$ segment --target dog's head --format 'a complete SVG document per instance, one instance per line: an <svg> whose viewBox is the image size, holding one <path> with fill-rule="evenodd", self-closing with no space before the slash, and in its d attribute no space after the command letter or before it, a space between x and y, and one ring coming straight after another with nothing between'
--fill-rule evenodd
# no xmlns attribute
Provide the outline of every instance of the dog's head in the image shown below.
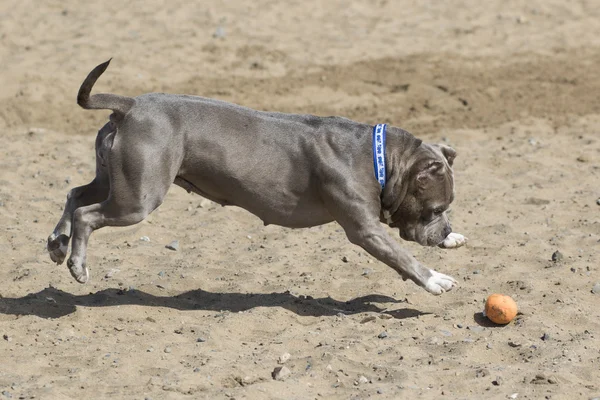
<svg viewBox="0 0 600 400"><path fill-rule="evenodd" d="M452 166L457 151L446 145L429 145L423 143L419 148L410 169L405 176L407 180L407 191L399 207L394 214L390 226L398 228L400 236L405 240L413 241L425 246L435 246L441 243L452 231L446 212L454 199L454 186Z"/></svg>

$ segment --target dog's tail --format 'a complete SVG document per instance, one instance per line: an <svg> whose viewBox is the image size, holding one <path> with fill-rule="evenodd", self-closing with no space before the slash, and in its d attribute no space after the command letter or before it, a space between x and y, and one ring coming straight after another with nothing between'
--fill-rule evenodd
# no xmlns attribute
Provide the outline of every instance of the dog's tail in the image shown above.
<svg viewBox="0 0 600 400"><path fill-rule="evenodd" d="M105 93L90 95L91 89L97 80L104 72L107 68L112 58L107 61L97 66L91 71L83 82L79 90L77 98L77 102L83 109L109 109L122 116L123 116L133 107L135 100L129 97L112 94L103 94Z"/></svg>

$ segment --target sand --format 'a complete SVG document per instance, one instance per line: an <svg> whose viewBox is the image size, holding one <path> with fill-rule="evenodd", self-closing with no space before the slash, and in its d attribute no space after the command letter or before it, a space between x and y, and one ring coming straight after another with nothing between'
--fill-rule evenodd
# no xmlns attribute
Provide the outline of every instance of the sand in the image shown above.
<svg viewBox="0 0 600 400"><path fill-rule="evenodd" d="M0 398L45 399L365 399L491 399L592 398L600 395L600 297L591 290L600 280L600 88L600 8L591 1L474 1L438 2L396 1L166 1L103 2L7 0L0 4L0 218L0 336ZM65 267L52 264L45 250L46 239L59 219L68 189L91 181L94 171L94 138L109 112L81 110L74 102L79 85L91 68L112 56L114 61L95 89L132 96L155 90L213 97L264 110L343 116L372 124L384 122L403 127L426 141L448 143L460 153L455 163L456 197L450 216L455 230L471 238L467 247L450 251L403 243L422 263L459 279L460 287L440 297L432 296L348 242L337 223L298 231L268 225L240 208L222 207L173 186L163 205L141 224L125 228L105 228L93 234L88 251L91 280L87 285L76 284ZM521 309L516 320L503 328L489 324L481 314L486 296L496 292L512 295ZM273 379L272 370L283 365L290 371L281 381ZM164 247L175 239L180 243L177 252ZM562 253L562 260L551 261L554 251ZM281 365L278 359L287 352L290 358Z"/></svg>

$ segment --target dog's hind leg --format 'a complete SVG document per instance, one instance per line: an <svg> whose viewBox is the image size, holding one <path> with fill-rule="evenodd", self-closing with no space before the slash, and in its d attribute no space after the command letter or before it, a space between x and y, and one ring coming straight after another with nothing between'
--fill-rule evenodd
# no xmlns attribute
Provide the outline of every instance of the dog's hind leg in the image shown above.
<svg viewBox="0 0 600 400"><path fill-rule="evenodd" d="M97 203L87 206L79 208L75 212L73 218L73 234L72 251L67 264L73 277L80 283L85 283L89 278L89 273L86 264L86 254L89 237L93 231L106 226L126 226L135 224L142 221L152 210L145 208L135 201L128 204L124 207L116 203L112 197L101 203Z"/></svg>
<svg viewBox="0 0 600 400"><path fill-rule="evenodd" d="M74 211L80 207L100 202L108 198L110 185L109 184L108 171L105 161L106 150L110 147L115 130L114 126L108 122L99 132L96 141L96 176L93 181L88 184L71 189L67 195L67 200L65 204L62 216L53 231L48 238L47 243L47 249L52 260L59 265L63 263L67 253L69 243L72 233L72 220Z"/></svg>
<svg viewBox="0 0 600 400"><path fill-rule="evenodd" d="M108 158L110 192L107 199L78 209L73 213L72 250L67 264L73 277L80 283L85 283L89 277L86 261L86 255L88 240L93 231L106 226L129 226L140 222L161 204L178 171L179 157L172 148L160 146L148 146L146 142L139 142L144 139L144 134L136 131L118 131ZM174 162L164 162L169 159Z"/></svg>
<svg viewBox="0 0 600 400"><path fill-rule="evenodd" d="M63 263L67 253L69 243L72 233L72 224L73 214L78 208L102 201L108 197L109 188L107 181L105 185L97 180L99 179L94 179L90 184L74 188L68 193L66 202L62 216L55 228L48 238L47 243L47 249L52 260L59 265Z"/></svg>

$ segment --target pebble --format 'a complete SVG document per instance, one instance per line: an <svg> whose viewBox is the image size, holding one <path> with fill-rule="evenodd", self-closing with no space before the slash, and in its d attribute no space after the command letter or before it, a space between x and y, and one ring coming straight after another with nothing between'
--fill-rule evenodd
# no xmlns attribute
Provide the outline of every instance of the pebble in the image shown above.
<svg viewBox="0 0 600 400"><path fill-rule="evenodd" d="M206 339L201 337L198 337L196 340L196 342L201 343L206 342Z"/></svg>
<svg viewBox="0 0 600 400"><path fill-rule="evenodd" d="M378 336L378 338L383 339L383 338L387 338L388 336L387 332L385 331L381 332Z"/></svg>
<svg viewBox="0 0 600 400"><path fill-rule="evenodd" d="M509 341L508 344L509 346L514 348L521 347L521 343L512 341Z"/></svg>
<svg viewBox="0 0 600 400"><path fill-rule="evenodd" d="M537 374L533 380L529 383L536 384L556 384L558 383L556 379L552 377L548 377L543 374Z"/></svg>
<svg viewBox="0 0 600 400"><path fill-rule="evenodd" d="M207 199L202 199L199 204L198 207L201 208L205 208L210 206L213 202Z"/></svg>
<svg viewBox="0 0 600 400"><path fill-rule="evenodd" d="M519 24L524 24L528 22L527 18L523 16L519 16L516 18L516 22Z"/></svg>
<svg viewBox="0 0 600 400"><path fill-rule="evenodd" d="M218 26L213 34L213 37L216 38L225 38L226 35L225 32L224 28L222 26Z"/></svg>
<svg viewBox="0 0 600 400"><path fill-rule="evenodd" d="M596 204L600 206L600 199L599 197L596 201Z"/></svg>
<svg viewBox="0 0 600 400"><path fill-rule="evenodd" d="M471 331L479 333L484 331L484 327L478 326L468 326L467 329Z"/></svg>
<svg viewBox="0 0 600 400"><path fill-rule="evenodd" d="M476 377L479 378L484 377L489 375L489 370L485 369L478 369L476 372Z"/></svg>
<svg viewBox="0 0 600 400"><path fill-rule="evenodd" d="M558 250L554 252L551 257L551 260L555 262L562 261L563 259L563 254L561 253Z"/></svg>
<svg viewBox="0 0 600 400"><path fill-rule="evenodd" d="M166 248L171 250L176 251L179 249L179 244L178 240L174 240L169 244L165 246Z"/></svg>
<svg viewBox="0 0 600 400"><path fill-rule="evenodd" d="M4 334L3 337L3 339L10 342L10 341L13 339L6 334Z"/></svg>
<svg viewBox="0 0 600 400"><path fill-rule="evenodd" d="M114 276L114 274L115 274L121 270L113 268L108 272L106 273L105 278L106 279L108 279Z"/></svg>
<svg viewBox="0 0 600 400"><path fill-rule="evenodd" d="M444 336L448 336L446 337L452 336L452 333L450 331L444 330L440 330L440 333Z"/></svg>
<svg viewBox="0 0 600 400"><path fill-rule="evenodd" d="M541 338L541 340L546 341L550 339L550 335L548 333L544 333Z"/></svg>
<svg viewBox="0 0 600 400"><path fill-rule="evenodd" d="M165 272L164 271L160 271L158 274L159 277L163 277L165 276Z"/></svg>
<svg viewBox="0 0 600 400"><path fill-rule="evenodd" d="M6 397L7 398L12 398L12 394L10 392L6 391L2 391L2 395Z"/></svg>
<svg viewBox="0 0 600 400"><path fill-rule="evenodd" d="M439 338L435 337L431 337L427 342L428 344L433 345L438 345L440 341L439 342Z"/></svg>
<svg viewBox="0 0 600 400"><path fill-rule="evenodd" d="M495 386L500 386L502 383L502 378L499 376L498 375L494 381L492 381L492 384Z"/></svg>
<svg viewBox="0 0 600 400"><path fill-rule="evenodd" d="M198 373L196 372L200 372L200 368L196 367L197 368L194 368L193 372Z"/></svg>
<svg viewBox="0 0 600 400"><path fill-rule="evenodd" d="M510 395L509 398L514 400L515 399L517 398L519 394L518 393L514 393Z"/></svg>
<svg viewBox="0 0 600 400"><path fill-rule="evenodd" d="M171 353L172 351L171 347L167 347L164 349L164 353Z"/></svg>
<svg viewBox="0 0 600 400"><path fill-rule="evenodd" d="M487 349L492 349L493 347L491 343L488 343L486 346Z"/></svg>
<svg viewBox="0 0 600 400"><path fill-rule="evenodd" d="M383 394L383 390L381 389L377 389L377 394Z"/></svg>
<svg viewBox="0 0 600 400"><path fill-rule="evenodd" d="M290 374L291 376L291 371L285 366L281 366L283 367L277 367L273 370L272 374L272 378L275 380L282 381L286 379Z"/></svg>
<svg viewBox="0 0 600 400"><path fill-rule="evenodd" d="M278 363L280 364L283 364L288 361L291 357L291 354L286 352L287 353L283 353L278 359Z"/></svg>
<svg viewBox="0 0 600 400"><path fill-rule="evenodd" d="M358 380L359 384L364 384L369 382L368 378L365 378L367 377L361 375Z"/></svg>
<svg viewBox="0 0 600 400"><path fill-rule="evenodd" d="M595 284L592 288L591 292L594 294L600 294L600 282L599 282Z"/></svg>
<svg viewBox="0 0 600 400"><path fill-rule="evenodd" d="M142 236L141 238L140 236L140 241L149 242L150 242L150 238L147 236Z"/></svg>
<svg viewBox="0 0 600 400"><path fill-rule="evenodd" d="M342 259L343 262L345 263L349 262L349 259L345 256L343 256Z"/></svg>
<svg viewBox="0 0 600 400"><path fill-rule="evenodd" d="M367 276L371 274L374 271L371 269L366 268L368 269L364 269L361 275L363 276Z"/></svg>

